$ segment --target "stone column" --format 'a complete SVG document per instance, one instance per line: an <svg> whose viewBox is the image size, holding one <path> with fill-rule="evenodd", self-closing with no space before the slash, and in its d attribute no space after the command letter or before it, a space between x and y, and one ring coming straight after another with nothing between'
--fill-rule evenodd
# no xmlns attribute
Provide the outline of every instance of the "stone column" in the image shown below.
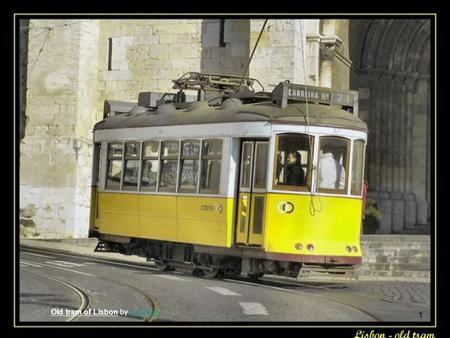
<svg viewBox="0 0 450 338"><path fill-rule="evenodd" d="M416 204L414 199L414 195L410 193L405 193L403 194L404 204L404 220L405 228L408 229L414 229L414 228L416 224Z"/></svg>
<svg viewBox="0 0 450 338"><path fill-rule="evenodd" d="M87 237L90 212L90 192L92 169L93 144L92 143L92 129L96 122L97 84L98 57L99 51L99 21L85 21L80 24L80 44L78 70L77 111L77 121L75 129L75 137L72 142L72 148L75 153L76 167L76 179L74 203L74 209L73 237Z"/></svg>
<svg viewBox="0 0 450 338"><path fill-rule="evenodd" d="M379 192L378 195L378 206L382 214L382 218L380 222L380 227L377 233L382 234L388 234L392 232L392 200L390 194L387 192Z"/></svg>
<svg viewBox="0 0 450 338"><path fill-rule="evenodd" d="M320 63L320 43L321 37L319 33L319 20L305 20L306 22L307 33L306 37L307 53L307 84L317 86L319 85Z"/></svg>
<svg viewBox="0 0 450 338"><path fill-rule="evenodd" d="M30 35L28 69L27 113L30 119L21 148L20 161L20 193L21 225L29 225L27 233L36 238L55 238L86 237L89 223L90 186L92 145L92 128L96 119L98 39L98 20L42 20L30 20Z"/></svg>
<svg viewBox="0 0 450 338"><path fill-rule="evenodd" d="M428 218L427 183L427 152L429 151L427 148L427 139L429 136L427 133L427 128L428 112L429 108L428 103L428 80L421 78L415 73L416 84L414 94L414 117L412 138L412 143L413 147L412 152L412 159L413 163L412 172L412 192L415 194L417 202L417 224L422 225L427 224Z"/></svg>
<svg viewBox="0 0 450 338"><path fill-rule="evenodd" d="M334 35L321 36L320 55L320 87L326 87L331 88L333 85L333 67L336 50L342 43L338 36Z"/></svg>
<svg viewBox="0 0 450 338"><path fill-rule="evenodd" d="M391 194L392 200L392 228L393 232L397 233L401 233L403 231L404 227L404 208L405 202L403 199L403 194L400 192L394 192Z"/></svg>

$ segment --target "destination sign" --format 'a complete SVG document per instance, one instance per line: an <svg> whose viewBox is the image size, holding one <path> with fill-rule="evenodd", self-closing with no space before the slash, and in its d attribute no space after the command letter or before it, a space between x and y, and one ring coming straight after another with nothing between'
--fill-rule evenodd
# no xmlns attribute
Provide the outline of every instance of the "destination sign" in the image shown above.
<svg viewBox="0 0 450 338"><path fill-rule="evenodd" d="M281 108L286 108L290 102L308 102L322 104L339 106L344 109L351 107L351 112L357 115L358 109L358 92L354 91L336 91L332 89L320 87L297 84L293 84L289 82L282 82L275 87L271 94L271 101L277 104L280 104Z"/></svg>
<svg viewBox="0 0 450 338"><path fill-rule="evenodd" d="M313 101L318 103L322 103L331 105L352 106L354 105L354 95L350 93L329 90L325 88L321 88L308 86L296 85L289 84L287 90L287 95L289 100L300 100L304 101L308 100Z"/></svg>

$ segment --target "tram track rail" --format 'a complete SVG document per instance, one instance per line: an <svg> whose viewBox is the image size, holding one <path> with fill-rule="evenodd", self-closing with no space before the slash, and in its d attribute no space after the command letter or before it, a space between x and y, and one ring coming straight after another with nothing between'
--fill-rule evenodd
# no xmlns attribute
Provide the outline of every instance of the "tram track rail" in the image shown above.
<svg viewBox="0 0 450 338"><path fill-rule="evenodd" d="M160 306L159 302L143 290L136 287L128 283L122 283L108 278L100 277L96 277L96 278L124 287L128 288L141 295L145 300L149 306L149 308L142 317L134 315L127 315L128 317L142 319L146 322L152 322L156 321L159 317L160 313Z"/></svg>
<svg viewBox="0 0 450 338"><path fill-rule="evenodd" d="M279 286L266 284L268 282L264 280L258 281L251 281L253 282L245 281L242 277L230 278L223 279L233 283L237 283L251 285L259 287L268 288L291 293L304 294L309 296L316 297L342 305L346 306L352 309L362 313L370 317L375 321L381 322L384 321L377 316L353 304L339 300L333 297L309 293L301 290L290 289L283 286L281 282L271 282L271 284L279 284ZM320 287L313 287L309 285L305 285L293 283L289 285L296 286L300 286L309 288L322 289L326 288Z"/></svg>
<svg viewBox="0 0 450 338"><path fill-rule="evenodd" d="M232 278L223 278L222 280L230 282L251 285L261 287L269 288L285 292L306 294L309 296L313 296L343 305L360 312L370 317L375 321L381 322L382 320L377 316L353 304L339 300L333 297L309 293L307 292L286 287L287 285L291 287L304 287L312 289L321 289L331 291L337 291L332 289L321 286L319 287L304 283L299 283L287 280L284 278L277 278L277 280L271 280L269 281L264 279L256 281L249 281L242 277L236 277ZM63 253L64 255L77 257L85 259L90 259L105 262L103 263L121 264L116 260L111 261L107 258L91 258L82 255ZM156 272L160 271L156 268L153 268L151 265L143 263L136 263L128 264L122 263L125 265L130 265L136 268L140 268ZM152 306L154 314L158 313L158 304L149 296L148 302ZM44 252L56 252L58 251L32 248L37 250L31 250L29 251ZM154 315L152 315L144 319L146 322L155 320ZM97 277L97 278L106 280L120 285L121 283L101 277ZM139 290L139 292L145 296L145 291ZM127 286L131 288L136 288L130 285ZM26 247L27 251L31 247Z"/></svg>
<svg viewBox="0 0 450 338"><path fill-rule="evenodd" d="M137 314L133 314L137 311L128 311L126 317L144 320L144 322L154 322L159 318L160 312L160 306L159 302L143 290L136 287L128 283L124 283L105 277L95 276L94 278L127 288L139 294L145 300L149 307L143 311L142 310ZM33 270L26 270L28 272L59 283L69 288L73 291L77 293L81 300L79 308L74 312L77 312L65 321L71 322L80 317L80 316L85 310L89 309L90 299L86 292L82 289L65 280L45 275L42 274ZM51 252L50 250L45 252Z"/></svg>
<svg viewBox="0 0 450 338"><path fill-rule="evenodd" d="M75 312L76 313L72 315L67 319L66 320L67 322L71 322L73 321L80 316L80 314L84 312L88 307L90 302L89 296L80 288L64 280L45 275L42 274L32 270L27 270L27 272L38 276L47 279L54 281L60 284L69 288L73 291L79 296L80 300L80 304L78 308Z"/></svg>
<svg viewBox="0 0 450 338"><path fill-rule="evenodd" d="M255 281L251 281L242 276L238 277L221 278L218 279L232 283L237 283L250 285L258 287L269 288L285 292L298 293L320 298L325 300L343 305L360 312L378 322L384 321L376 315L359 306L330 295L331 292L339 292L341 288L346 288L345 286L337 289L332 286L341 285L344 281L340 280L336 282L320 281L320 283L325 283L329 285L314 285L318 283L310 281L302 282L295 280L291 280L287 277L278 277L276 278L268 277ZM66 252L61 254L85 259L102 262L106 264L117 264L145 270L150 270L155 273L161 273L158 269L147 263L142 263L134 262L129 264L122 261L102 257L92 258L88 256L77 254L70 254ZM131 285L118 282L101 277L96 277L116 284L130 288L141 294L146 300L150 307L149 315L142 319L147 322L155 321L160 310L159 303L143 291ZM356 292L355 293L370 300L379 301L391 301L385 297ZM59 253L58 250L48 250L39 248L23 246L23 248L31 252ZM317 290L324 290L330 292L326 295L307 292L304 290L298 290L298 288L305 288ZM418 306L417 304L406 304L402 301L403 305ZM169 274L172 272L164 272ZM356 281L351 280L352 283Z"/></svg>

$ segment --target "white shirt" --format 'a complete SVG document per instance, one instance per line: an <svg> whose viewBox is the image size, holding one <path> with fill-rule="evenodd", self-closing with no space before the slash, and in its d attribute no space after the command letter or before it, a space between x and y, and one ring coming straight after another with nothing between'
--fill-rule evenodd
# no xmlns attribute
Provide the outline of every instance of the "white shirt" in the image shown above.
<svg viewBox="0 0 450 338"><path fill-rule="evenodd" d="M332 153L324 153L320 159L319 170L319 188L328 189L344 189L345 183L345 170L341 164L337 161L333 157ZM339 183L339 186L336 184Z"/></svg>

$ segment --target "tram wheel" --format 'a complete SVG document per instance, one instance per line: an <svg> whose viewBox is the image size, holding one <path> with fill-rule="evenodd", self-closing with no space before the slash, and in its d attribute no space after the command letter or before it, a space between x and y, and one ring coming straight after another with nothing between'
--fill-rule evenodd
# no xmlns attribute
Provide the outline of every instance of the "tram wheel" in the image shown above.
<svg viewBox="0 0 450 338"><path fill-rule="evenodd" d="M251 280L255 280L255 281L262 277L265 274L262 272L260 273L251 273L247 274L248 276Z"/></svg>
<svg viewBox="0 0 450 338"><path fill-rule="evenodd" d="M220 270L217 268L215 268L211 270L203 270L203 277L210 279L214 278L219 274Z"/></svg>
<svg viewBox="0 0 450 338"><path fill-rule="evenodd" d="M170 267L166 262L159 260L155 260L154 263L156 267L159 271L168 271Z"/></svg>

